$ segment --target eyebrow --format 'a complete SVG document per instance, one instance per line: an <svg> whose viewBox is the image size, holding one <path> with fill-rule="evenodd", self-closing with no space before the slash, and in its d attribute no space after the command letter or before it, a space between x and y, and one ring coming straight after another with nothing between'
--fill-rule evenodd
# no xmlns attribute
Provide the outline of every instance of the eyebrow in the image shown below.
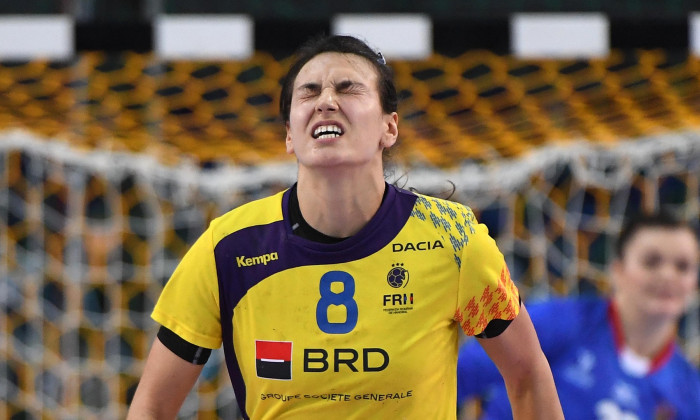
<svg viewBox="0 0 700 420"><path fill-rule="evenodd" d="M364 87L365 85L363 83L354 81L349 79L345 79L341 81L333 84L336 89L344 89L354 85L356 86L360 86ZM320 84L313 82L308 82L310 83L305 83L299 86L297 90L320 90Z"/></svg>

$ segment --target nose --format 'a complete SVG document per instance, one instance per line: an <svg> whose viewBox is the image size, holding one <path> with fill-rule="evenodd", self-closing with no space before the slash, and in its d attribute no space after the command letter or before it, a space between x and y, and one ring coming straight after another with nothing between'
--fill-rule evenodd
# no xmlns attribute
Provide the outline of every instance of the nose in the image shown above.
<svg viewBox="0 0 700 420"><path fill-rule="evenodd" d="M320 113L330 111L334 111L338 110L338 106L336 94L332 86L327 88L323 89L318 99L316 106L316 110Z"/></svg>
<svg viewBox="0 0 700 420"><path fill-rule="evenodd" d="M665 261L658 270L658 274L660 278L666 281L673 280L680 276L680 275L675 266L673 261Z"/></svg>

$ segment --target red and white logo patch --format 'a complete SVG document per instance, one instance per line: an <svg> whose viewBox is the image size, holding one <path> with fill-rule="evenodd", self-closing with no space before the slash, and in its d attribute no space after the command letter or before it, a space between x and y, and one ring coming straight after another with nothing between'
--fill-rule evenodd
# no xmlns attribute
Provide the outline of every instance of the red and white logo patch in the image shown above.
<svg viewBox="0 0 700 420"><path fill-rule="evenodd" d="M272 341L256 340L256 368L257 376L261 378L284 380L291 380L292 366L292 342L282 341Z"/></svg>

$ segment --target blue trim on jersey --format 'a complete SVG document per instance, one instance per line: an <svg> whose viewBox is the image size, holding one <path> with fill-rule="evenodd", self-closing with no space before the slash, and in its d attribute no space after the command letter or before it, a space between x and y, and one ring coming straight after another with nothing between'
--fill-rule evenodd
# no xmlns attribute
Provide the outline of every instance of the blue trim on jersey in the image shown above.
<svg viewBox="0 0 700 420"><path fill-rule="evenodd" d="M289 224L288 206L290 189L283 194L282 203L283 220L264 225L247 227L222 238L215 246L214 251L218 281L223 345L228 370L241 412L245 418L249 418L245 410L246 390L233 343L232 323L224 320L232 320L234 309L250 288L274 274L291 268L309 265L336 264L361 259L371 255L386 246L401 230L409 219L417 198L415 194L387 184L388 193L377 212L367 224L356 234L338 243L328 244L314 242L294 235ZM276 259L247 266L239 266L236 259L242 256L255 257L272 254L276 253Z"/></svg>

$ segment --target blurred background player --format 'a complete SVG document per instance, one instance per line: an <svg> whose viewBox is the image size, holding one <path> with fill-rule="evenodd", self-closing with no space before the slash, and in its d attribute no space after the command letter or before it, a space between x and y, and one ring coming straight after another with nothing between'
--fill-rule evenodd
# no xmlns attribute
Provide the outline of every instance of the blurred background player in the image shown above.
<svg viewBox="0 0 700 420"><path fill-rule="evenodd" d="M698 285L698 238L692 228L662 212L632 218L621 231L616 248L616 257L609 269L613 292L609 298L587 297L554 299L528 307L544 351L551 365L566 419L678 419L698 419L700 415L700 377L697 370L679 351L675 341L678 324L690 302L696 298ZM458 367L459 397L461 403L475 397L485 398L484 419L510 419L507 399L496 369L472 340L464 344L460 350Z"/></svg>

